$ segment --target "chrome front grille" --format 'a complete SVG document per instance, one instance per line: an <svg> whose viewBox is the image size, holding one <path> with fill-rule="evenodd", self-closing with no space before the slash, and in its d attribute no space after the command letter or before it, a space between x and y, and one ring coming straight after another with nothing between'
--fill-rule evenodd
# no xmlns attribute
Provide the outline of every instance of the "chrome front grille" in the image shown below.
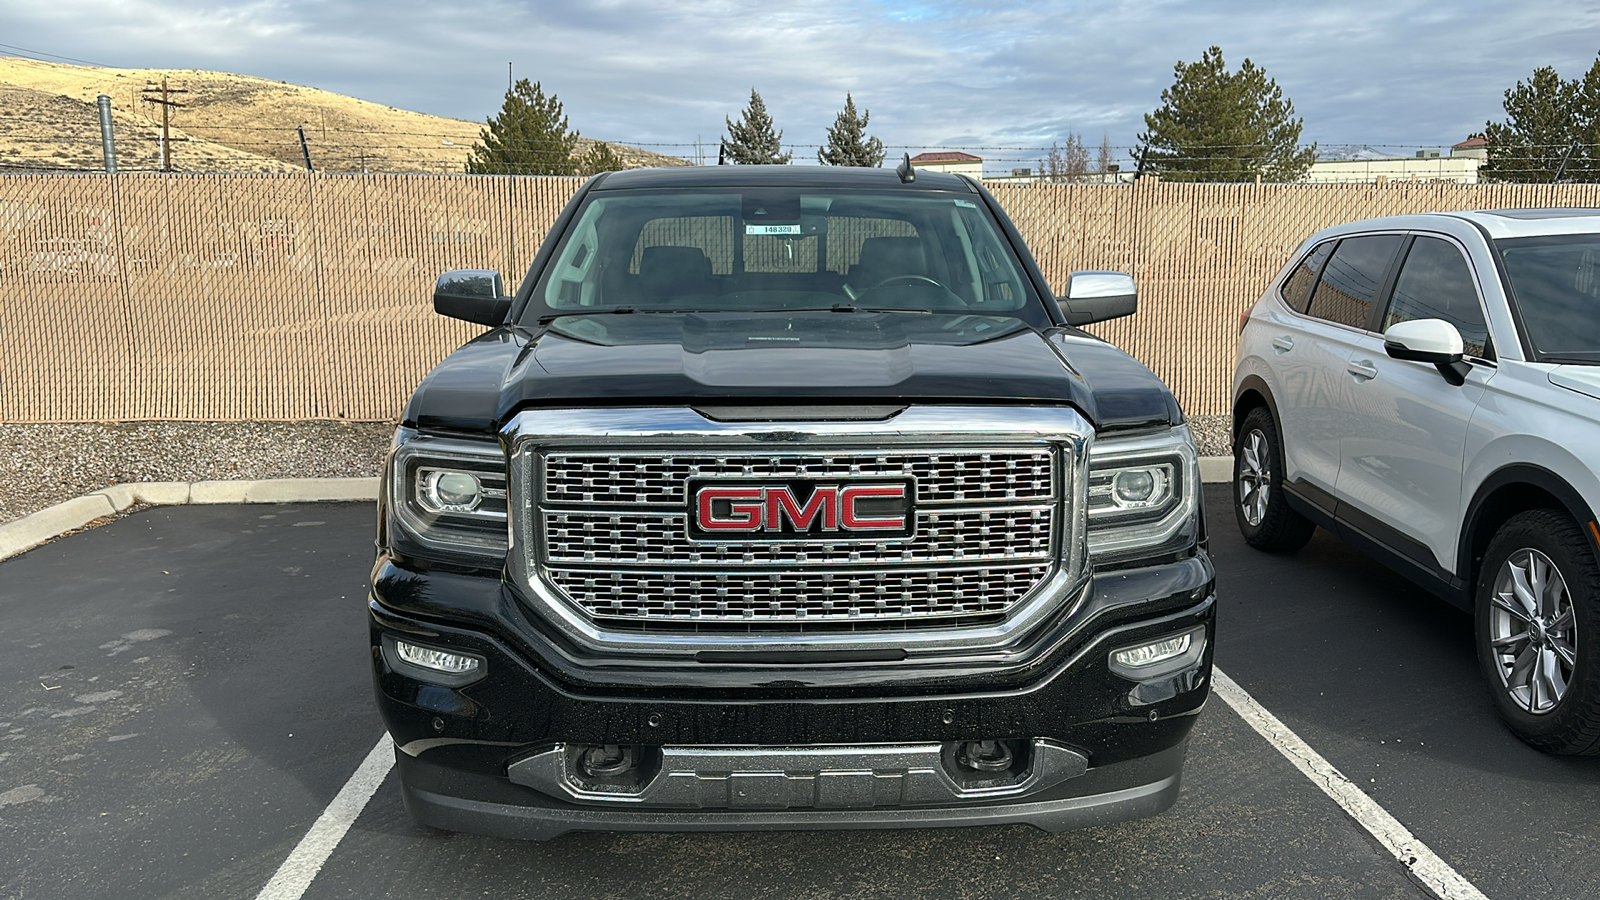
<svg viewBox="0 0 1600 900"><path fill-rule="evenodd" d="M988 616L1005 613L1048 573L1048 564L1008 567L855 571L823 568L780 572L701 573L696 571L564 571L558 580L566 594L592 617L607 619L720 623L938 619Z"/></svg>
<svg viewBox="0 0 1600 900"><path fill-rule="evenodd" d="M999 562L1049 559L1053 508L1047 507L971 510L957 507L928 509L919 513L916 533L911 539L890 541L858 540L786 542L758 541L716 543L689 540L684 514L652 514L635 512L595 513L548 509L543 512L546 560L552 563L650 565L680 563L737 567L785 565L879 565L891 563Z"/></svg>
<svg viewBox="0 0 1600 900"><path fill-rule="evenodd" d="M533 541L538 573L559 597L593 621L614 628L677 624L701 631L774 624L895 628L917 623L948 624L994 620L1006 616L1054 571L1060 552L1060 522L1065 506L1055 450L1046 445L1023 447L759 453L579 452L544 449L533 473ZM909 537L884 538L850 534L806 535L803 539L709 540L691 538L687 522L690 480L792 481L900 479L914 482L914 530Z"/></svg>

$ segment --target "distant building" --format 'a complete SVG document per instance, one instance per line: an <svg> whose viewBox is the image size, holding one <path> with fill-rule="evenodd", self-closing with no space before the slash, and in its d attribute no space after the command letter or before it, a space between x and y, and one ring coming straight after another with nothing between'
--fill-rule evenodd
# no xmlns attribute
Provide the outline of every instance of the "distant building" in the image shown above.
<svg viewBox="0 0 1600 900"><path fill-rule="evenodd" d="M1361 158L1337 160L1318 160L1301 180L1305 183L1346 183L1405 182L1474 184L1478 182L1478 170L1486 160L1486 142L1481 138L1471 138L1453 146L1448 157L1435 150L1419 150L1414 156L1398 157L1372 155Z"/></svg>
<svg viewBox="0 0 1600 900"><path fill-rule="evenodd" d="M983 172L983 158L959 151L941 151L939 152L925 152L911 158L911 164L918 169L967 175L981 179Z"/></svg>

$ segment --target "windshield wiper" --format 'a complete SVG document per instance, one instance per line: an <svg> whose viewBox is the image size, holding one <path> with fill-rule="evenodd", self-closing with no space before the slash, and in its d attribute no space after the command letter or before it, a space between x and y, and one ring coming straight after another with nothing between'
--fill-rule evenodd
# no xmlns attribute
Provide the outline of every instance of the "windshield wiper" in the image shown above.
<svg viewBox="0 0 1600 900"><path fill-rule="evenodd" d="M640 308L629 306L622 306L600 309L591 309L549 314L539 317L538 324L547 324L559 318L633 314L666 315L679 314L683 315L726 312L738 312L739 310L653 308Z"/></svg>
<svg viewBox="0 0 1600 900"><path fill-rule="evenodd" d="M599 315L612 315L631 314L637 311L635 307L627 306L599 309L579 310L540 316L537 322L542 325L560 318L592 316Z"/></svg>
<svg viewBox="0 0 1600 900"><path fill-rule="evenodd" d="M775 308L748 310L752 312L772 312L791 313L796 312L887 313L932 314L931 310L915 308L897 307L876 307L858 306L848 303L841 302L828 307Z"/></svg>

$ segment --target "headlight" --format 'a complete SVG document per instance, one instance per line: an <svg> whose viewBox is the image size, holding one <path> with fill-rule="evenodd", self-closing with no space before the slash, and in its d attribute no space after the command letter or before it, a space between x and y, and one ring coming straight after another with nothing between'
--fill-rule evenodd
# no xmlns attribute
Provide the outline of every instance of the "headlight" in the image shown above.
<svg viewBox="0 0 1600 900"><path fill-rule="evenodd" d="M1088 544L1090 555L1099 564L1167 554L1187 548L1197 538L1198 495L1199 481L1197 456L1188 426L1179 426L1154 435L1098 438L1090 449L1087 498Z"/></svg>
<svg viewBox="0 0 1600 900"><path fill-rule="evenodd" d="M419 468L417 497L423 506L435 513L472 513L484 502L485 494L481 476L473 472L431 468Z"/></svg>
<svg viewBox="0 0 1600 900"><path fill-rule="evenodd" d="M508 546L508 508L505 460L498 441L476 441L423 436L410 429L399 430L390 463L390 508L402 531L425 550L440 551L444 555L466 553L479 557L504 555Z"/></svg>

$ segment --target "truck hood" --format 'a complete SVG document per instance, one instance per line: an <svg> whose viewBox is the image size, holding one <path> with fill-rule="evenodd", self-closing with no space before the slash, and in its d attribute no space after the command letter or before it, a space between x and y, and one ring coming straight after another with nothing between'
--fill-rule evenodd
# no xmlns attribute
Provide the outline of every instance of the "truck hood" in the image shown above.
<svg viewBox="0 0 1600 900"><path fill-rule="evenodd" d="M587 406L849 402L1071 404L1101 431L1179 423L1183 419L1170 393L1148 369L1115 347L1072 330L1041 334L1015 318L965 315L841 312L645 314L564 317L534 332L508 326L495 329L452 354L425 378L406 410L405 421L418 427L493 432L523 408Z"/></svg>

